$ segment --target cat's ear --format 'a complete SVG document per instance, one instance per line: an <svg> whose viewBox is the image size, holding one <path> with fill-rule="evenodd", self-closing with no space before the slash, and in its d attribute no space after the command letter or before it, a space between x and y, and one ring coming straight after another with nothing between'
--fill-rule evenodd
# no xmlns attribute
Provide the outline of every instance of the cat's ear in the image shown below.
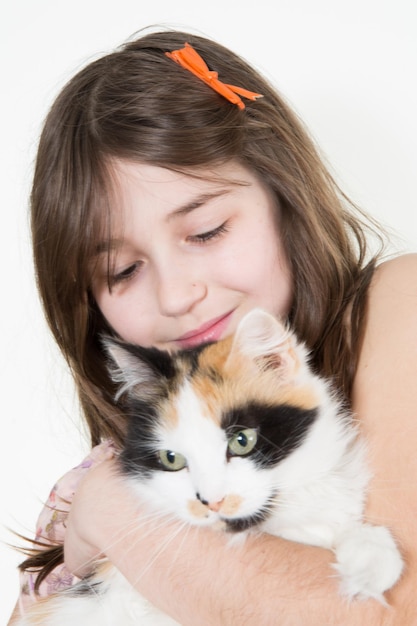
<svg viewBox="0 0 417 626"><path fill-rule="evenodd" d="M154 348L148 348L126 343L110 337L103 337L102 344L109 357L107 367L112 379L119 387L116 396L116 402L125 392L133 396L138 391L142 399L151 399L161 394L164 382L174 374L171 356Z"/></svg>
<svg viewBox="0 0 417 626"><path fill-rule="evenodd" d="M283 378L288 379L294 376L298 369L300 362L298 354L299 347L294 336L285 325L273 316L262 309L256 308L245 315L240 322L235 333L231 349L227 360L229 365L239 362L242 355L257 368L262 370L269 369L275 370Z"/></svg>

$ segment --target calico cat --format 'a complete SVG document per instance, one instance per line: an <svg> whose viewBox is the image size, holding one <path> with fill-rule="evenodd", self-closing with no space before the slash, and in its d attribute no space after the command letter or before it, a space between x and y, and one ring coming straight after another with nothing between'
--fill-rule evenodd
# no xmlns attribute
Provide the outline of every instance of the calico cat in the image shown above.
<svg viewBox="0 0 417 626"><path fill-rule="evenodd" d="M362 522L368 475L364 460L365 450L350 414L345 410L328 383L310 370L306 349L284 325L260 309L254 309L242 319L234 336L173 355L153 349L146 349L110 339L106 340L112 376L119 386L118 401L121 409L130 417L125 445L119 457L120 471L147 507L163 516L173 515L187 524L212 527L233 537L251 532L267 532L290 540L324 547L333 550L342 593L349 597L372 597L384 602L383 593L398 581L403 567L400 554L388 530ZM93 576L72 588L41 601L19 622L19 626L90 626L110 624L120 626L175 626L175 622L145 601L109 563L102 563ZM229 549L244 549L244 543L240 545Z"/></svg>

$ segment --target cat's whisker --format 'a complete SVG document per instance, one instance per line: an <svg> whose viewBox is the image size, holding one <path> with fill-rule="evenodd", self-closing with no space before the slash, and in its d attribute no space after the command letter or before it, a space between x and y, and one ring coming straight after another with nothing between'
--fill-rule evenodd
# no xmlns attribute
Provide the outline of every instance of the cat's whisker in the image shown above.
<svg viewBox="0 0 417 626"><path fill-rule="evenodd" d="M142 570L139 575L135 578L134 585L135 585L144 577L154 564L163 554L168 545L178 537L187 526L186 522L180 522L179 524L177 518L176 520L177 523L175 527L171 527L171 533L165 537L163 542L159 545L158 550L154 553L146 566ZM170 565L171 567L175 564L171 561ZM182 541L184 541L186 537L182 537Z"/></svg>
<svg viewBox="0 0 417 626"><path fill-rule="evenodd" d="M173 520L171 519L178 520L173 516L168 518L157 511L149 511L146 513L141 515L138 519L132 520L121 529L115 539L110 543L103 547L103 553L107 553L108 551L116 546L127 538L132 534L137 533L143 528L147 528L147 532L141 534L141 538L145 538L150 534L168 524ZM87 569L96 565L97 563L96 559L92 558L81 564L80 569ZM158 520L162 522L158 525L153 524L150 527L149 522L153 520ZM103 562L100 559L98 563Z"/></svg>
<svg viewBox="0 0 417 626"><path fill-rule="evenodd" d="M125 528L123 534L119 533L116 539L105 548L108 549L113 547L130 536L131 534L136 533L143 539L157 530L158 530L169 524L173 520L178 521L174 516L167 516L156 511L140 517L140 519L131 521L130 525ZM151 520L158 523L150 524ZM144 528L145 532L139 532Z"/></svg>

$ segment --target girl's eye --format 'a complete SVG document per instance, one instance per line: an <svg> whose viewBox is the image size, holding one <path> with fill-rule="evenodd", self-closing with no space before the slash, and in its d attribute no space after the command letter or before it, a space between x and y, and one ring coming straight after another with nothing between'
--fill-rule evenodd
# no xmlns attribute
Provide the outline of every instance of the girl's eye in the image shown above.
<svg viewBox="0 0 417 626"><path fill-rule="evenodd" d="M171 471L178 471L186 467L187 463L185 458L182 454L169 450L159 450L158 455L159 459L164 469Z"/></svg>
<svg viewBox="0 0 417 626"><path fill-rule="evenodd" d="M228 231L227 222L225 222L218 227L212 230L196 235L188 237L188 240L194 243L205 243L215 239L226 233Z"/></svg>
<svg viewBox="0 0 417 626"><path fill-rule="evenodd" d="M113 275L110 280L111 285L116 285L123 282L127 281L134 277L140 269L142 263L136 262L123 270Z"/></svg>
<svg viewBox="0 0 417 626"><path fill-rule="evenodd" d="M257 440L257 431L254 429L244 429L235 434L229 439L228 444L228 449L229 455L234 456L244 456L252 452L255 447Z"/></svg>

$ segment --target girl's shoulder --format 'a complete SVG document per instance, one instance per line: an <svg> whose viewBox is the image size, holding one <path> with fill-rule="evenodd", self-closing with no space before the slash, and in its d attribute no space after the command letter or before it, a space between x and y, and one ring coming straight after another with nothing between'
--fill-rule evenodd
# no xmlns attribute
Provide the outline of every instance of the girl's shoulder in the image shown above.
<svg viewBox="0 0 417 626"><path fill-rule="evenodd" d="M416 281L417 271L417 252L415 253L410 253L397 256L383 262L377 267L372 285L378 287L385 286L386 283L391 284L393 280L404 286L409 288L408 292L417 293L417 285Z"/></svg>
<svg viewBox="0 0 417 626"><path fill-rule="evenodd" d="M402 342L417 334L417 253L410 253L393 258L382 263L377 267L369 289L368 312L365 336L377 336L382 344L390 337Z"/></svg>
<svg viewBox="0 0 417 626"><path fill-rule="evenodd" d="M364 331L354 381L352 399L354 409L367 433L377 434L381 441L390 435L398 440L399 432L415 427L417 423L417 388L415 384L417 368L417 254L407 254L386 261L377 267L369 288L367 312L364 324ZM407 446L407 441L402 441L401 445Z"/></svg>

